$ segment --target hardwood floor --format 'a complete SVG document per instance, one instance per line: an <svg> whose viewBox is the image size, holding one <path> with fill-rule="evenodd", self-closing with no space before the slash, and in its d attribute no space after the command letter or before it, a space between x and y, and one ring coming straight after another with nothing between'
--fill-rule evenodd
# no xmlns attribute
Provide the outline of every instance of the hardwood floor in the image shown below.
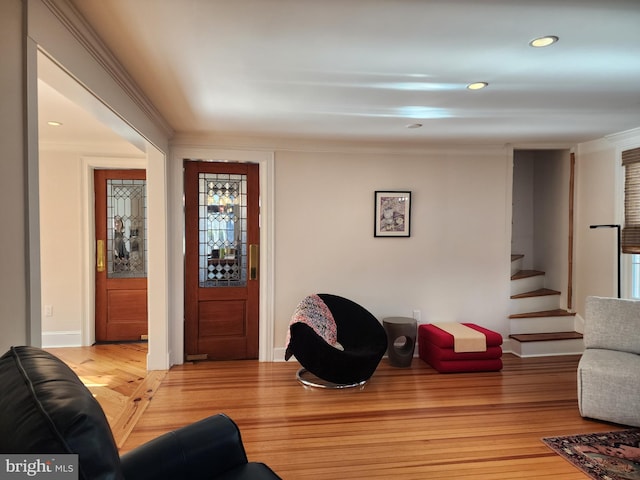
<svg viewBox="0 0 640 480"><path fill-rule="evenodd" d="M167 373L122 445L121 451L125 452L163 433L218 412L225 412L239 425L249 460L266 462L284 479L443 479L584 479L588 477L546 447L539 439L546 436L617 430L625 427L581 418L577 409L576 380L577 356L522 359L506 354L503 372L459 374L439 374L419 359L414 359L410 369L391 368L385 359L364 389L332 390L305 388L294 379L298 363L263 363L248 361L192 363L174 367ZM109 401L109 396L103 395L99 402Z"/></svg>
<svg viewBox="0 0 640 480"><path fill-rule="evenodd" d="M117 446L121 447L145 409L167 372L162 371L146 372L147 343L123 343L121 344L103 344L86 347L52 348L47 350L61 359L71 367L97 399L105 413L114 435Z"/></svg>

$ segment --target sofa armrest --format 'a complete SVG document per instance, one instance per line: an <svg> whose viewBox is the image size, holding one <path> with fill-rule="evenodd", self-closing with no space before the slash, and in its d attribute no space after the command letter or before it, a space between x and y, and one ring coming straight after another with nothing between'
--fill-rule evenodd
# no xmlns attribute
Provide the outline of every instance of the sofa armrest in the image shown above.
<svg viewBox="0 0 640 480"><path fill-rule="evenodd" d="M121 456L123 472L126 479L142 480L149 479L159 480L163 479L172 480L181 478L198 479L211 479L248 462L238 427L230 418L222 414L218 414L165 434Z"/></svg>

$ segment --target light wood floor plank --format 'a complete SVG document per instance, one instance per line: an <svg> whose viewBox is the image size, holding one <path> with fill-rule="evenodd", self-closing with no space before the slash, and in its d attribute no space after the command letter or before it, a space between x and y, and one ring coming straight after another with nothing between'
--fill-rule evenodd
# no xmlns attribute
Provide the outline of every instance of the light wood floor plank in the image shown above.
<svg viewBox="0 0 640 480"><path fill-rule="evenodd" d="M147 343L123 343L121 344L103 344L86 347L49 348L49 352L57 356L70 366L92 393L100 404L111 427L117 446L121 447L153 397L167 372L161 371L146 372Z"/></svg>
<svg viewBox="0 0 640 480"><path fill-rule="evenodd" d="M578 415L576 373L579 356L522 359L506 354L503 372L456 374L439 374L419 359L414 359L410 369L392 368L385 358L369 383L363 389L327 390L304 388L295 379L296 363L261 363L254 361L202 362L173 367L148 399L148 405L123 442L121 451L125 452L163 433L216 413L225 412L239 425L249 459L268 463L283 479L427 479L544 479L575 480L588 477L541 443L541 437L622 429L626 427L585 419Z"/></svg>
<svg viewBox="0 0 640 480"><path fill-rule="evenodd" d="M585 479L585 475L548 449L539 439L545 436L614 430L622 427L582 419L578 412L576 394L577 356L534 359L522 359L506 354L503 372L441 375L417 358L409 369L392 368L385 359L365 389L332 391L304 388L294 380L298 364L245 362L206 362L181 366L170 370L147 410L133 430L123 448L127 450L166 431L218 412L225 412L239 424L250 460L265 461L285 479L385 479L466 478L509 479L524 478Z"/></svg>

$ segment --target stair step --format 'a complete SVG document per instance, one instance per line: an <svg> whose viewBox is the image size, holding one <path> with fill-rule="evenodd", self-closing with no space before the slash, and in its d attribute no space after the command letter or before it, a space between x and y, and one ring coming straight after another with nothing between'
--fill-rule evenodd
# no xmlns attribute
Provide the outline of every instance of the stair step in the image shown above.
<svg viewBox="0 0 640 480"><path fill-rule="evenodd" d="M569 355L581 355L584 351L584 343L582 338L571 338L569 339L561 339L553 341L537 341L521 342L514 339L509 340L512 353L522 358L533 357Z"/></svg>
<svg viewBox="0 0 640 480"><path fill-rule="evenodd" d="M510 285L510 295L517 295L537 290L545 287L545 276L543 272L537 274L531 273L539 271L527 270L518 270L511 276Z"/></svg>
<svg viewBox="0 0 640 480"><path fill-rule="evenodd" d="M575 332L563 332L549 333L527 334L519 334L509 335L509 339L510 338L522 343L533 342L550 341L563 340L582 339L583 335L581 333Z"/></svg>
<svg viewBox="0 0 640 480"><path fill-rule="evenodd" d="M510 313L509 317L510 323L509 347L512 353L520 357L532 357L581 354L584 350L583 335L573 330L575 326L575 313L560 308L561 292L543 287L545 283L545 272L538 270L522 268L524 255L518 254L511 254Z"/></svg>
<svg viewBox="0 0 640 480"><path fill-rule="evenodd" d="M575 316L565 314L552 316L542 316L536 317L519 315L529 315L525 313L523 314L514 314L509 318L510 328L510 334L529 334L552 333L575 331ZM539 312L533 312L534 314Z"/></svg>
<svg viewBox="0 0 640 480"><path fill-rule="evenodd" d="M566 310L560 309L553 309L555 310L550 310L533 312L529 312L509 315L509 318L513 319L518 318L533 318L548 317L571 316L575 316L575 312L570 312Z"/></svg>
<svg viewBox="0 0 640 480"><path fill-rule="evenodd" d="M509 298L514 299L527 298L543 296L560 295L559 291L543 288L534 291L522 293L521 294L513 295Z"/></svg>
<svg viewBox="0 0 640 480"><path fill-rule="evenodd" d="M513 254L511 255L511 259L510 274L512 275L523 269L523 261L524 255L517 254Z"/></svg>
<svg viewBox="0 0 640 480"><path fill-rule="evenodd" d="M545 275L545 272L537 270L520 270L513 275L511 276L511 280L515 280L527 278L536 276L540 276Z"/></svg>
<svg viewBox="0 0 640 480"><path fill-rule="evenodd" d="M511 296L509 310L508 314L520 314L529 312L548 311L561 308L560 302L561 298L560 293L552 290L544 289L534 290L518 294L515 290Z"/></svg>

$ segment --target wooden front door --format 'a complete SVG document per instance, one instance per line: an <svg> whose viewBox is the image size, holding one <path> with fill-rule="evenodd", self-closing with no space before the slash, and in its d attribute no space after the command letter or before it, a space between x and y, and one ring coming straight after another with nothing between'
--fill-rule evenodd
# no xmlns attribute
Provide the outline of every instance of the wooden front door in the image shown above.
<svg viewBox="0 0 640 480"><path fill-rule="evenodd" d="M96 255L95 310L95 333L97 342L140 340L146 338L148 331L147 306L146 194L145 170L94 170Z"/></svg>
<svg viewBox="0 0 640 480"><path fill-rule="evenodd" d="M253 164L185 161L185 351L187 359L233 360L258 358L259 292L258 266L259 224L259 165Z"/></svg>

